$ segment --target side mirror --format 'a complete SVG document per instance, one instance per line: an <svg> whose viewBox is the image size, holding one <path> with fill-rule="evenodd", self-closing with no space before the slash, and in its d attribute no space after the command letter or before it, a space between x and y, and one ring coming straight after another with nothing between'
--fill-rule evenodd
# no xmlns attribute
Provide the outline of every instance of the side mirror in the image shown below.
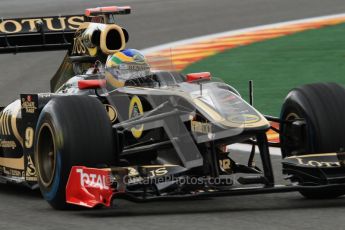
<svg viewBox="0 0 345 230"><path fill-rule="evenodd" d="M78 83L78 87L80 90L89 89L97 89L102 88L106 86L106 80L100 80L94 79L96 80L79 80Z"/></svg>
<svg viewBox="0 0 345 230"><path fill-rule="evenodd" d="M210 72L202 72L198 73L190 73L186 75L187 81L187 82L191 82L207 80L211 80L211 76Z"/></svg>

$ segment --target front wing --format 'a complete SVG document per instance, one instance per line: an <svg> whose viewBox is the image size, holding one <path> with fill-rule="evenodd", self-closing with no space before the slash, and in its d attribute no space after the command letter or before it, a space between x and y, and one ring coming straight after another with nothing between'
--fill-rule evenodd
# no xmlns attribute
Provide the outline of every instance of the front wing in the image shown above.
<svg viewBox="0 0 345 230"><path fill-rule="evenodd" d="M283 160L283 169L290 177L299 178L299 183L294 183L287 185L269 185L237 186L233 184L229 184L217 188L205 186L201 189L196 189L182 192L177 189L173 192L142 194L133 193L129 188L135 181L139 185L145 186L145 180L148 181L150 177L143 178L139 175L134 181L132 175L134 168L128 167L104 168L100 169L81 166L74 166L71 170L70 176L66 188L66 199L68 203L91 208L100 205L110 207L113 199L120 198L136 202L142 202L166 200L177 199L187 199L203 197L233 196L242 195L249 195L269 193L278 193L298 191L323 190L325 189L334 190L345 190L344 153L329 153L327 154L317 154L294 157L290 157ZM177 174L182 175L183 169L178 167L178 170L174 169Z"/></svg>

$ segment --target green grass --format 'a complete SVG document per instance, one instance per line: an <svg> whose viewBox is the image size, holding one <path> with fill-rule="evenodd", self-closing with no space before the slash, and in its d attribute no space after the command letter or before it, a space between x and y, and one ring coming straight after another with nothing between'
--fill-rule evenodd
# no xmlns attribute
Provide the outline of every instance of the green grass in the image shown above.
<svg viewBox="0 0 345 230"><path fill-rule="evenodd" d="M183 72L210 71L214 77L222 78L224 81L238 89L246 100L248 96L248 80L254 80L254 99L255 107L264 114L279 115L281 106L287 93L293 88L302 84L317 82L336 82L345 84L345 24L338 25L315 30L311 30L287 36L232 49L204 59L186 68Z"/></svg>

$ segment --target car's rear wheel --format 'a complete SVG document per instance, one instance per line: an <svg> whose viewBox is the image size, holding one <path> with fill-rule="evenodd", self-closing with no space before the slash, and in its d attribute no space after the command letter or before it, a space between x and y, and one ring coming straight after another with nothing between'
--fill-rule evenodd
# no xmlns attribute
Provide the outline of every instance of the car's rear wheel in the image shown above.
<svg viewBox="0 0 345 230"><path fill-rule="evenodd" d="M114 142L112 131L111 123L104 107L97 99L86 96L65 96L63 97L53 98L44 108L41 113L37 124L35 140L35 163L38 173L38 180L40 189L43 196L54 209L65 209L74 207L66 203L65 189L69 175L72 166L77 165L92 167L103 167L111 165L115 163Z"/></svg>
<svg viewBox="0 0 345 230"><path fill-rule="evenodd" d="M289 128L289 125L283 123L280 128L281 132L282 157L307 154L335 152L344 149L345 145L345 89L340 85L333 83L319 83L315 84L309 84L293 89L286 98L281 111L281 119L285 121L292 121L302 122L296 134L296 129ZM307 198L334 198L345 194L345 191L334 191L327 188L322 190L304 191L300 193Z"/></svg>

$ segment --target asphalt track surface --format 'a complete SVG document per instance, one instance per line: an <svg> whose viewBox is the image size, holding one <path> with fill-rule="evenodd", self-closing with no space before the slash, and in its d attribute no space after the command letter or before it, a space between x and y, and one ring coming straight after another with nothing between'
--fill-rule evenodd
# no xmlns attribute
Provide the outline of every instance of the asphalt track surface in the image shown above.
<svg viewBox="0 0 345 230"><path fill-rule="evenodd" d="M345 199L315 201L302 199L297 193L248 196L209 199L198 201L183 201L137 204L121 201L112 209L61 212L52 210L40 196L39 192L15 186L0 185L0 229L138 229L300 229L344 229L344 221ZM345 12L345 0L213 0L120 0L116 1L46 0L0 0L0 17L14 17L81 13L85 8L103 5L131 5L134 9L133 15L123 17L120 22L127 27L131 35L131 40L129 46L141 49L160 44L207 34L284 21ZM59 65L64 52L49 52L37 54L4 55L0 57L0 104L5 105L18 97L19 93L42 92L49 90L49 80ZM280 173L279 157L272 157L278 182L282 181Z"/></svg>

